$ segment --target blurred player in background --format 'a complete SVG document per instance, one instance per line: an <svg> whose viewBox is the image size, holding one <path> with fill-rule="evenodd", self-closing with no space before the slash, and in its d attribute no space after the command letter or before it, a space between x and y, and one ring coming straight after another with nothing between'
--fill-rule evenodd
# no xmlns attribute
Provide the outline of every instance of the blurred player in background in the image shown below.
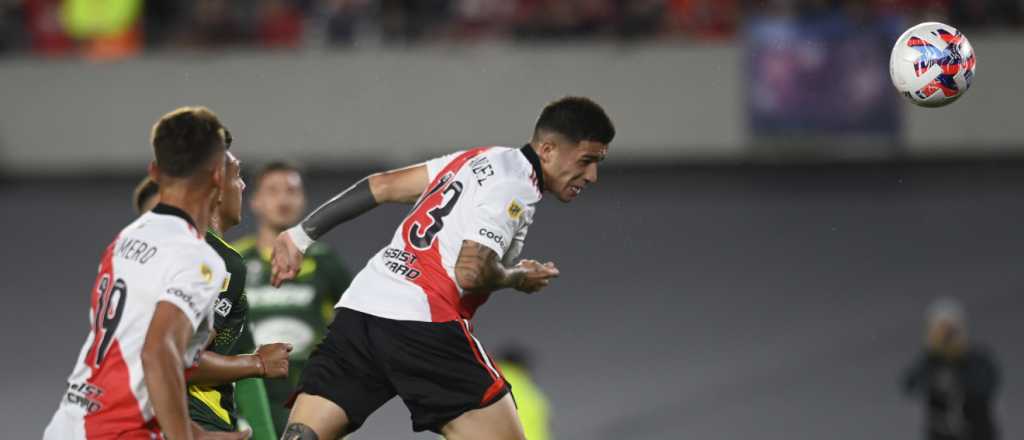
<svg viewBox="0 0 1024 440"><path fill-rule="evenodd" d="M928 308L927 317L925 350L904 375L904 388L906 392L923 400L925 404L925 438L929 440L994 440L999 437L992 415L992 405L1000 380L998 371L990 354L977 344L969 343L964 312L959 303L951 299L939 299Z"/></svg>
<svg viewBox="0 0 1024 440"><path fill-rule="evenodd" d="M68 382L68 387L59 407L44 434L44 439L112 439L116 438L231 439L247 438L247 433L207 433L189 418L184 370L198 360L199 353L211 337L214 305L221 287L228 281L225 263L202 238L202 232L212 223L213 212L228 180L226 165L231 136L215 114L203 107L184 107L163 116L153 127L151 140L156 158L149 168L149 176L160 184L159 195L161 202L123 229L104 252L91 296L89 333Z"/></svg>
<svg viewBox="0 0 1024 440"><path fill-rule="evenodd" d="M513 390L518 413L526 437L530 440L551 440L550 405L548 398L533 378L533 358L529 350L519 345L509 345L498 351L497 360L502 374Z"/></svg>
<svg viewBox="0 0 1024 440"><path fill-rule="evenodd" d="M289 377L265 381L278 437L282 434L288 417L288 410L285 405L298 383L301 372L316 342L321 339L334 313L333 307L350 283L350 276L334 253L326 245L318 244L309 247L301 263L303 269L300 276L275 290L270 284L271 271L270 258L274 238L283 231L297 224L305 209L305 196L302 177L297 167L283 162L275 162L264 165L255 178L255 189L250 199L250 206L258 222L258 235L241 238L234 245L245 259L248 268L247 293L249 300L249 329L256 344L272 341L285 341L293 344Z"/></svg>
<svg viewBox="0 0 1024 440"><path fill-rule="evenodd" d="M307 364L283 439L333 439L358 429L370 414L398 394L411 412L414 431L431 430L451 439L520 439L525 438L508 386L479 341L473 335L469 320L494 291L509 287L531 294L544 288L559 272L553 263L517 260L542 192L552 192L561 202L570 202L597 179L598 163L603 160L616 131L601 106L584 97L565 97L545 106L535 126L531 141L521 148L481 147L451 154L420 164L368 176L323 204L297 225L278 236L273 246L273 285L300 275L303 256L316 239L337 225L358 216L383 203L416 204L398 227L390 243L370 259L341 299L335 320Z"/></svg>

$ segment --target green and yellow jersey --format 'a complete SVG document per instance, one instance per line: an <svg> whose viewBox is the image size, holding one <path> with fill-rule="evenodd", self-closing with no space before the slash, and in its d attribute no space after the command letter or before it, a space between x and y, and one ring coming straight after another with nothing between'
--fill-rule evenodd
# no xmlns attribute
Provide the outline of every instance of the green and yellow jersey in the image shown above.
<svg viewBox="0 0 1024 440"><path fill-rule="evenodd" d="M212 230L208 230L205 237L207 242L224 260L228 274L219 296L214 305L214 327L217 334L205 350L224 355L234 355L236 343L242 335L245 326L248 307L245 291L246 267L241 255ZM210 387L206 386L190 385L188 391L190 417L195 421L208 430L225 431L235 431L237 424L237 414L234 396L234 383Z"/></svg>
<svg viewBox="0 0 1024 440"><path fill-rule="evenodd" d="M301 265L300 273L296 279L285 283L278 289L270 285L270 249L259 249L254 237L247 237L235 242L235 247L244 258L247 265L246 288L249 310L247 330L251 332L253 341L256 345L280 342L292 343L293 347L291 354L288 379L265 380L274 423L279 431L286 426L289 410L283 406L297 384L306 361L314 347L322 338L328 325L333 318L334 306L350 283L350 276L336 256L324 245L317 243L308 248Z"/></svg>

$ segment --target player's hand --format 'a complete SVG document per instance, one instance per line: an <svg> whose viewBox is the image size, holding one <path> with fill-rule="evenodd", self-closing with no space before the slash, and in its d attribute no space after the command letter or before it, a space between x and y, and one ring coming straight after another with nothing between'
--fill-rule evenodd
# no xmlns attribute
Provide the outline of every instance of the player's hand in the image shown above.
<svg viewBox="0 0 1024 440"><path fill-rule="evenodd" d="M274 287L279 287L284 281L291 280L298 276L303 256L302 252L298 249L286 231L279 234L274 242L271 259L272 270L271 283Z"/></svg>
<svg viewBox="0 0 1024 440"><path fill-rule="evenodd" d="M289 367L289 354L293 349L293 345L286 343L274 343L270 344L261 345L254 354L260 359L263 367L261 377L269 379L284 378L288 377Z"/></svg>
<svg viewBox="0 0 1024 440"><path fill-rule="evenodd" d="M196 440L245 440L251 438L251 431L247 429L237 432L208 432L202 429L199 425L194 422L191 422L192 437Z"/></svg>
<svg viewBox="0 0 1024 440"><path fill-rule="evenodd" d="M524 276L515 287L515 289L526 293L534 293L546 287L550 284L550 280L559 276L560 272L553 262L541 263L535 260L525 259L517 263L516 268L523 270Z"/></svg>

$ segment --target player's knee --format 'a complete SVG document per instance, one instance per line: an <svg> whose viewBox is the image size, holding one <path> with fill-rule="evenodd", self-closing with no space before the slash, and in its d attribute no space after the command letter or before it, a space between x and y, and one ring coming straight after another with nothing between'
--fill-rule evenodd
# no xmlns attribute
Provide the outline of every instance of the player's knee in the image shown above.
<svg viewBox="0 0 1024 440"><path fill-rule="evenodd" d="M289 423L284 432L280 440L319 440L319 437L315 431L310 427L302 423Z"/></svg>

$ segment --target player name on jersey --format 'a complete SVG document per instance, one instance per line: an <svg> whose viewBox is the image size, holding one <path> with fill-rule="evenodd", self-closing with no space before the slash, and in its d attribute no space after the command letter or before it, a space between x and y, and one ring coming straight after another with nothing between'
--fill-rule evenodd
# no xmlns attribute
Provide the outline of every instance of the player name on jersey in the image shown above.
<svg viewBox="0 0 1024 440"><path fill-rule="evenodd" d="M139 239L132 238L122 241L115 250L114 257L129 261L134 261L144 265L153 258L159 250L156 246Z"/></svg>

